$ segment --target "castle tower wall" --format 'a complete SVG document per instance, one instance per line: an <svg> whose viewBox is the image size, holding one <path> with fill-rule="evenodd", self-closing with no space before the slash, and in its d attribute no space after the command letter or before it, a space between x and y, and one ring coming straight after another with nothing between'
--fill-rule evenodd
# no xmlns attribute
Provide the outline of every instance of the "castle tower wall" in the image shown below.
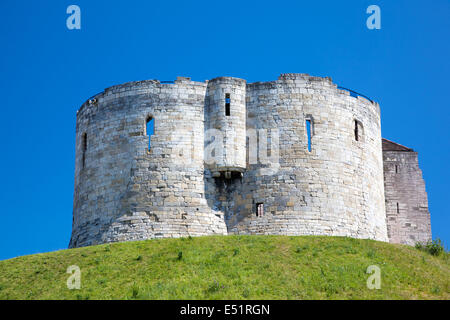
<svg viewBox="0 0 450 320"><path fill-rule="evenodd" d="M402 146L390 141L383 139L384 176L386 207L386 213L388 234L390 242L410 245L414 245L418 242L425 243L431 239L431 230L430 215L428 207L428 202L425 184L418 162L418 154L411 149Z"/></svg>
<svg viewBox="0 0 450 320"><path fill-rule="evenodd" d="M239 182L216 187L226 216L229 233L248 234L328 235L370 238L387 242L383 181L383 170L379 105L363 98L350 96L348 92L340 90L328 78L318 78L300 74L288 74L280 76L279 81L247 84L247 132L267 130L263 137L268 136L273 141L279 140L279 168L274 164L251 164ZM309 152L306 119L312 123L311 151ZM358 125L359 142L355 140L355 120ZM258 213L258 204L263 207L263 213Z"/></svg>
<svg viewBox="0 0 450 320"><path fill-rule="evenodd" d="M77 113L77 131L73 229L70 247L76 247L114 241L138 240L150 238L205 235L210 234L227 234L223 216L209 208L204 197L205 189L203 179L204 163L203 159L204 137L204 99L207 85L181 78L173 84L162 84L157 81L134 82L112 87L97 95L91 104L87 101ZM146 122L150 117L154 119L155 128L149 151L149 137L146 131Z"/></svg>
<svg viewBox="0 0 450 320"><path fill-rule="evenodd" d="M242 79L227 77L221 77L208 81L205 102L205 114L206 122L207 144L215 139L222 139L220 144L215 143L216 149L211 148L212 154L207 150L206 156L211 158L204 159L215 176L219 176L222 173L241 172L245 170L246 166L246 108L245 104L246 92L246 81Z"/></svg>
<svg viewBox="0 0 450 320"><path fill-rule="evenodd" d="M230 234L331 235L388 241L383 176L383 157L381 143L380 112L378 104L337 88L329 78L319 78L301 74L283 74L277 81L246 84L242 79L223 77L202 83L183 78L169 84L153 80L127 83L109 88L84 104L77 113L75 184L71 248L115 241L141 240L150 238ZM208 158L214 132L219 133L221 145L211 163ZM411 233L409 229L395 225L388 219L390 234L403 238ZM389 191L389 176L386 183L388 204L401 190L396 187ZM145 129L150 118L154 123L154 134ZM405 225L416 218L408 214ZM402 160L417 168L414 160ZM390 160L385 152L385 169ZM422 197L419 203L425 204L427 199ZM421 189L420 178L414 179Z"/></svg>

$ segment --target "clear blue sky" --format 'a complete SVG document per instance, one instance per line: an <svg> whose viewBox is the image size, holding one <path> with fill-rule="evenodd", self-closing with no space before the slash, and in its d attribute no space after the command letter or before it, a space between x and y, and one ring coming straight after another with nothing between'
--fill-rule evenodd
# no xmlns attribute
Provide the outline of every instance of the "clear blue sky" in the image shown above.
<svg viewBox="0 0 450 320"><path fill-rule="evenodd" d="M417 150L427 185L434 237L439 237L450 245L449 216L450 149L449 114L450 0L416 1L412 0L296 1L110 1L80 0L36 1L2 0L0 4L0 52L2 124L0 130L2 141L0 164L2 170L0 188L0 259L67 248L71 232L74 173L75 131L76 111L85 100L109 86L129 81L148 79L173 80L177 76L189 76L199 81L219 76L232 76L244 78L250 82L275 80L280 73L300 72L318 76L329 76L339 85L364 93L381 104L383 136ZM81 30L67 30L66 25L66 9L71 3L81 6ZM366 7L376 3L381 9L381 30L369 30L366 26Z"/></svg>

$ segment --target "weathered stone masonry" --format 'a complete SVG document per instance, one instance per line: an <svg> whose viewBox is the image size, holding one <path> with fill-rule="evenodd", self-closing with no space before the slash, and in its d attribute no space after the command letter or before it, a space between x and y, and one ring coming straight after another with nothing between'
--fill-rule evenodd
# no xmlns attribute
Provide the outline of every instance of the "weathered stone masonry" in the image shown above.
<svg viewBox="0 0 450 320"><path fill-rule="evenodd" d="M417 242L426 242L431 239L431 229L427 195L425 188L425 183L422 177L422 173L418 164L418 154L411 149L395 143L389 140L383 139L384 178L385 182L385 193L388 235L391 242L413 245Z"/></svg>
<svg viewBox="0 0 450 320"><path fill-rule="evenodd" d="M425 188L417 162L417 155L394 160L387 149L382 152L379 105L360 97L350 96L348 91L338 89L329 78L312 77L304 74L282 74L277 81L249 83L242 79L223 77L204 82L196 82L180 77L173 83L161 83L156 80L133 82L109 88L84 103L77 114L75 184L71 248L115 241L141 240L150 238L230 234L337 235L411 244L415 241L425 241L431 237ZM391 161L404 161L415 184L406 186L409 180L392 180L389 173ZM211 149L211 142L219 139L210 132L220 132L223 153L212 163L204 156L218 152ZM152 137L146 131L146 121L154 118L155 129ZM393 215L392 203L401 203L400 214ZM308 148L307 120L311 125L310 138L311 152Z"/></svg>

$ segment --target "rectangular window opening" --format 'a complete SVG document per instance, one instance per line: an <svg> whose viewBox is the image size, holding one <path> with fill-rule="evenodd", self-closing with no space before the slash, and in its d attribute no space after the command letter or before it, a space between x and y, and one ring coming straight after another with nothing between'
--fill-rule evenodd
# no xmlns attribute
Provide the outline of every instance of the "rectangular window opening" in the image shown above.
<svg viewBox="0 0 450 320"><path fill-rule="evenodd" d="M84 170L85 166L86 159L87 143L87 134L85 133L83 133L82 138L82 167Z"/></svg>
<svg viewBox="0 0 450 320"><path fill-rule="evenodd" d="M395 165L395 173L398 174L399 172L399 170L398 165Z"/></svg>
<svg viewBox="0 0 450 320"><path fill-rule="evenodd" d="M359 141L359 133L358 122L356 119L354 122L355 126L354 130L355 138L356 141Z"/></svg>
<svg viewBox="0 0 450 320"><path fill-rule="evenodd" d="M226 116L230 116L231 111L230 108L231 100L230 95L231 94L227 93L225 95L225 114Z"/></svg>
<svg viewBox="0 0 450 320"><path fill-rule="evenodd" d="M151 137L154 133L154 120L152 117L148 117L146 121L146 134L149 138L148 148L149 152L151 148Z"/></svg>
<svg viewBox="0 0 450 320"><path fill-rule="evenodd" d="M311 141L312 133L312 124L311 119L307 119L306 121L307 139L308 147L308 151L311 152L312 150L312 145Z"/></svg>
<svg viewBox="0 0 450 320"><path fill-rule="evenodd" d="M396 206L397 213L400 213L399 203L397 201Z"/></svg>
<svg viewBox="0 0 450 320"><path fill-rule="evenodd" d="M257 203L256 206L256 216L258 217L262 217L264 214L264 204L262 203Z"/></svg>

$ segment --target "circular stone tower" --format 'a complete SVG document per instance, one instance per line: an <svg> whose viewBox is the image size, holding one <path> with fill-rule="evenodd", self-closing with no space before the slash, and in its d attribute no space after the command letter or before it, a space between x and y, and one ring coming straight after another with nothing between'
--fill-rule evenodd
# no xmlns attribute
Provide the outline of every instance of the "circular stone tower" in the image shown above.
<svg viewBox="0 0 450 320"><path fill-rule="evenodd" d="M175 83L161 83L157 81L132 82L109 88L84 104L77 113L75 182L72 235L69 247L76 247L116 241L139 240L150 238L227 234L223 214L214 211L208 206L204 196L205 190L203 177L204 167L203 153L204 147L204 100L207 83L194 82L187 78L179 78Z"/></svg>
<svg viewBox="0 0 450 320"><path fill-rule="evenodd" d="M381 138L380 111L378 104L360 97L351 96L348 91L341 90L327 78L312 77L304 74L282 74L277 81L251 83L247 85L247 135L258 134L259 158L257 163L249 163L240 182L223 186L210 181L210 187L218 186L212 194L218 194L216 201L220 203L225 213L229 233L246 234L327 235L374 239L387 242ZM271 145L271 153L276 155L271 162L261 163L261 157L268 149L265 145ZM270 136L272 141L262 144Z"/></svg>
<svg viewBox="0 0 450 320"><path fill-rule="evenodd" d="M304 74L282 74L277 81L249 83L242 79L222 77L205 82L195 82L187 78L179 78L173 83L161 83L155 80L133 82L111 87L84 103L77 113L75 181L72 236L69 247L76 247L117 241L140 240L153 238L229 234L332 235L387 241L381 138L380 111L378 104L340 89L327 78L312 77Z"/></svg>

